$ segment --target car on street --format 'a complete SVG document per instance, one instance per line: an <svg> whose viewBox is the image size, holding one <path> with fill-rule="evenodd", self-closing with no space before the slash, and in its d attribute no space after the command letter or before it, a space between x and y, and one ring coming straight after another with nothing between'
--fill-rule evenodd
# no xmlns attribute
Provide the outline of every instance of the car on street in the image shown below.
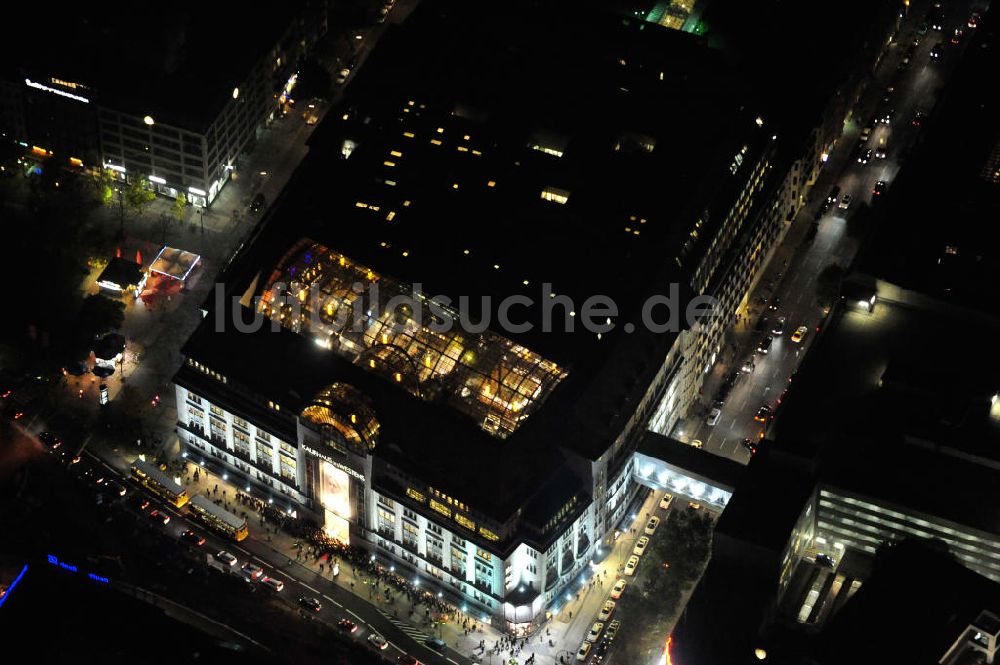
<svg viewBox="0 0 1000 665"><path fill-rule="evenodd" d="M756 453L757 449L757 444L751 437L747 437L742 440L742 446L749 451L752 455Z"/></svg>
<svg viewBox="0 0 1000 665"><path fill-rule="evenodd" d="M819 553L815 556L815 560L817 564L822 565L829 568L835 568L836 562L833 558L828 555L824 553Z"/></svg>
<svg viewBox="0 0 1000 665"><path fill-rule="evenodd" d="M616 605L615 600L606 600L598 616L598 620L602 622L606 622L611 617L614 612Z"/></svg>
<svg viewBox="0 0 1000 665"><path fill-rule="evenodd" d="M779 317L775 323L771 331L773 335L781 335L784 333L786 322L786 317Z"/></svg>
<svg viewBox="0 0 1000 665"><path fill-rule="evenodd" d="M655 516L651 516L648 521L644 531L646 535L653 535L655 532L660 522L659 518Z"/></svg>
<svg viewBox="0 0 1000 665"><path fill-rule="evenodd" d="M590 661L596 665L600 665L604 660L610 647L610 643L605 639L600 641L594 651L592 661Z"/></svg>
<svg viewBox="0 0 1000 665"><path fill-rule="evenodd" d="M824 213L837 203L840 195L840 186L834 186L831 190L828 196L824 201L822 207ZM864 142L867 142L868 136L863 132L862 134ZM866 126L865 130L870 134L871 128Z"/></svg>
<svg viewBox="0 0 1000 665"><path fill-rule="evenodd" d="M314 612L318 612L322 609L322 605L320 601L313 597L299 597L298 601L300 605Z"/></svg>
<svg viewBox="0 0 1000 665"><path fill-rule="evenodd" d="M688 508L695 511L699 510L701 508L701 504L697 502L692 501L688 503Z"/></svg>
<svg viewBox="0 0 1000 665"><path fill-rule="evenodd" d="M624 591L627 585L627 581L623 579L619 579L615 584L612 589L610 593L611 598L616 600L620 598Z"/></svg>
<svg viewBox="0 0 1000 665"><path fill-rule="evenodd" d="M188 529L181 533L180 538L189 544L196 546L202 546L205 542L205 538L199 534L192 530Z"/></svg>
<svg viewBox="0 0 1000 665"><path fill-rule="evenodd" d="M639 557L632 554L627 561L624 569L624 573L626 576L630 576L634 575L639 562Z"/></svg>
<svg viewBox="0 0 1000 665"><path fill-rule="evenodd" d="M895 109L889 108L879 114L878 118L878 122L882 124L890 125L895 113Z"/></svg>
<svg viewBox="0 0 1000 665"><path fill-rule="evenodd" d="M971 14L967 22L967 27L974 29L978 27L978 23L980 18L980 13L977 11Z"/></svg>
<svg viewBox="0 0 1000 665"><path fill-rule="evenodd" d="M857 157L857 162L861 164L868 164L872 160L873 156L873 151L871 148L867 148Z"/></svg>
<svg viewBox="0 0 1000 665"><path fill-rule="evenodd" d="M262 580L263 584L273 589L274 591L279 592L283 590L284 586L284 582L278 579L266 576Z"/></svg>
<svg viewBox="0 0 1000 665"><path fill-rule="evenodd" d="M749 373L753 371L754 365L753 359L752 357L745 360L741 366L740 371L744 373Z"/></svg>
<svg viewBox="0 0 1000 665"><path fill-rule="evenodd" d="M659 508L665 510L669 510L671 504L674 496L666 492L659 502Z"/></svg>
<svg viewBox="0 0 1000 665"><path fill-rule="evenodd" d="M158 510L152 510L148 515L149 519L162 525L167 525L170 521L170 516L166 513L162 512Z"/></svg>
<svg viewBox="0 0 1000 665"><path fill-rule="evenodd" d="M52 450L59 448L62 444L62 440L54 433L47 431L43 431L38 436L39 441L47 447Z"/></svg>
<svg viewBox="0 0 1000 665"><path fill-rule="evenodd" d="M225 551L221 551L216 554L214 558L218 561L222 563L231 567L235 566L237 562L237 558L229 552Z"/></svg>
<svg viewBox="0 0 1000 665"><path fill-rule="evenodd" d="M953 45L960 45L964 37L964 31L960 28L955 28L950 39L950 43Z"/></svg>
<svg viewBox="0 0 1000 665"><path fill-rule="evenodd" d="M115 480L106 478L102 484L103 488L113 496L124 497L127 493L127 488Z"/></svg>
<svg viewBox="0 0 1000 665"><path fill-rule="evenodd" d="M338 629L344 632L349 633L353 633L357 631L358 627L356 623L351 620L346 618L341 618L337 623Z"/></svg>
<svg viewBox="0 0 1000 665"><path fill-rule="evenodd" d="M140 494L136 494L131 497L130 501L131 505L143 513L150 505L150 500L146 497Z"/></svg>
<svg viewBox="0 0 1000 665"><path fill-rule="evenodd" d="M372 632L368 635L367 640L370 645L375 648L379 650L385 650L388 646L388 641L384 637L377 633Z"/></svg>
<svg viewBox="0 0 1000 665"><path fill-rule="evenodd" d="M887 159L887 146L885 142L881 141L876 147L874 151L874 157L877 159Z"/></svg>
<svg viewBox="0 0 1000 665"><path fill-rule="evenodd" d="M591 643L595 642L599 639L600 635L603 631L605 624L599 621L593 624L585 640Z"/></svg>
<svg viewBox="0 0 1000 665"><path fill-rule="evenodd" d="M721 411L718 407L714 407L710 410L705 422L709 426L713 426L717 424L719 419L721 415Z"/></svg>
<svg viewBox="0 0 1000 665"><path fill-rule="evenodd" d="M776 297L771 299L767 309L773 312L778 310L780 306L780 298Z"/></svg>
<svg viewBox="0 0 1000 665"><path fill-rule="evenodd" d="M351 75L351 70L348 68L342 68L338 73L335 79L336 85L342 85L346 83L347 79Z"/></svg>
<svg viewBox="0 0 1000 665"><path fill-rule="evenodd" d="M880 197L885 191L887 187L887 182L883 180L878 180L875 184L872 190L872 194L874 198Z"/></svg>
<svg viewBox="0 0 1000 665"><path fill-rule="evenodd" d="M397 665L420 665L418 660L414 657L407 654L403 654L397 658Z"/></svg>
<svg viewBox="0 0 1000 665"><path fill-rule="evenodd" d="M792 342L797 343L801 343L807 335L808 331L808 326L799 326L793 333L790 338Z"/></svg>
<svg viewBox="0 0 1000 665"><path fill-rule="evenodd" d="M703 448L703 442L699 439L695 439L690 442L691 446L699 449Z"/></svg>
<svg viewBox="0 0 1000 665"><path fill-rule="evenodd" d="M637 556L642 556L649 542L649 538L646 536L641 536L636 543L633 549L633 554Z"/></svg>
<svg viewBox="0 0 1000 665"><path fill-rule="evenodd" d="M933 8L928 16L928 22L932 30L939 31L943 31L944 21L944 15L940 8Z"/></svg>
<svg viewBox="0 0 1000 665"><path fill-rule="evenodd" d="M609 623L607 629L605 633L605 638L608 642L612 642L616 636L621 624L620 620L616 619Z"/></svg>
<svg viewBox="0 0 1000 665"><path fill-rule="evenodd" d="M249 206L250 212L254 213L258 212L262 209L265 204L265 198L263 192L258 192L253 198Z"/></svg>
<svg viewBox="0 0 1000 665"><path fill-rule="evenodd" d="M936 60L941 58L943 54L944 47L942 43L938 41L931 49L929 53L930 58Z"/></svg>
<svg viewBox="0 0 1000 665"><path fill-rule="evenodd" d="M585 640L581 645L576 655L576 660L582 662L586 661L590 653L592 646L591 642Z"/></svg>
<svg viewBox="0 0 1000 665"><path fill-rule="evenodd" d="M767 422L772 416L772 411L771 407L767 405L764 405L759 408L754 417L754 420L758 422Z"/></svg>
<svg viewBox="0 0 1000 665"><path fill-rule="evenodd" d="M264 571L260 566L251 562L247 562L242 567L242 571L248 579L255 581L261 578Z"/></svg>
<svg viewBox="0 0 1000 665"><path fill-rule="evenodd" d="M765 355L768 353L773 342L773 337L769 336L765 336L759 343L757 347L757 352Z"/></svg>
<svg viewBox="0 0 1000 665"><path fill-rule="evenodd" d="M848 210L852 204L853 198L851 194L844 194L838 206L841 210Z"/></svg>
<svg viewBox="0 0 1000 665"><path fill-rule="evenodd" d="M925 112L921 110L917 110L914 114L911 124L914 126L920 126L926 116Z"/></svg>

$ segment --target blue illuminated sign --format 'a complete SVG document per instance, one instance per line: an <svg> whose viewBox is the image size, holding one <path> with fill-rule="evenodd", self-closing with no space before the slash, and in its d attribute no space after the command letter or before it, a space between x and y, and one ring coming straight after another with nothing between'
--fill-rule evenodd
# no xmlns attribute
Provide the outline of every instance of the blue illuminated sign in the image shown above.
<svg viewBox="0 0 1000 665"><path fill-rule="evenodd" d="M76 573L80 572L77 566L64 561L60 561L58 557L50 554L51 555L47 555L47 561L51 564L65 570ZM109 578L88 572L86 576L90 579L97 582L105 584L109 584Z"/></svg>

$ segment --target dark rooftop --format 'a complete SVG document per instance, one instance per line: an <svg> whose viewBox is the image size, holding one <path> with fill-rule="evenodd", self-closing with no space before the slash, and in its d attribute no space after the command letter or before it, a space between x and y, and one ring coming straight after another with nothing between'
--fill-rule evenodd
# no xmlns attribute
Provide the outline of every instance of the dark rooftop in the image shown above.
<svg viewBox="0 0 1000 665"><path fill-rule="evenodd" d="M0 45L3 75L11 79L38 78L45 84L50 77L87 86L79 93L112 108L198 131L205 129L260 58L275 45L305 1L295 0L249 9L245 2L172 3L166 12L162 6L146 3L117 3L112 6L84 3L62 5L57 12L44 3L26 3L18 7L18 29L8 29Z"/></svg>
<svg viewBox="0 0 1000 665"><path fill-rule="evenodd" d="M963 318L960 313L897 304L881 299L872 314L848 310L827 324L796 375L775 425L775 437L797 447L806 456L828 446L839 447L846 441L861 441L875 447L905 440L926 442L980 458L991 464L1000 463L1000 417L991 397L1000 390L1000 358L957 339L973 329L976 336L987 340L1000 333L1000 326L974 318Z"/></svg>
<svg viewBox="0 0 1000 665"><path fill-rule="evenodd" d="M780 552L788 542L791 532L815 486L808 463L771 442L763 442L752 457L733 494L717 522L716 533L773 552Z"/></svg>
<svg viewBox="0 0 1000 665"><path fill-rule="evenodd" d="M508 439L499 442L442 401L415 399L412 394L428 395L428 385L408 392L402 379L386 380L349 363L313 342L313 336L214 334L206 322L184 351L235 382L248 384L292 413L328 384L342 379L372 396L383 429L379 455L398 449L400 459L451 490L502 519L515 502L529 499L558 462L560 445L592 459L604 452L623 428L673 340L673 334L653 334L640 325L631 336L619 332L625 320L639 323L639 305L648 294L669 293L670 282L687 283L691 267L743 181L736 154L752 164L771 138L729 92L727 73L697 38L573 5L503 5L491 9L490 21L458 3L424 2L401 27L392 26L352 83L343 107L330 113L313 138L310 154L282 195L266 228L223 277L233 293L260 292L273 276L292 275L289 260L302 238L312 238L351 265L365 267L397 284L419 284L429 296L471 297L472 320L478 320L480 297L490 295L491 330L567 372L536 413L520 421ZM541 287L548 281L556 295L573 297L573 307L555 306L557 322L595 293L611 297L619 307L613 332L542 332L542 306L515 308L511 318L531 321L534 330L513 333L495 324L499 299L522 293L543 304L551 300ZM503 498L487 490L499 480L508 485ZM356 144L347 160L341 154L348 138ZM529 6L534 20L526 25L522 12ZM182 380L193 380L194 371L181 370ZM430 41L441 48L419 48Z"/></svg>

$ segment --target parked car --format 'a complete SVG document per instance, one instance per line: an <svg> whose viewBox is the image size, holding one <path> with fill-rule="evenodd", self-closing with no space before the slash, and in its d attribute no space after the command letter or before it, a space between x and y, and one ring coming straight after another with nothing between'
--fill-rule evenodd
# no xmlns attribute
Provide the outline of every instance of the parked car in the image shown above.
<svg viewBox="0 0 1000 665"><path fill-rule="evenodd" d="M590 653L592 646L591 642L585 640L581 645L576 655L576 660L581 662L586 661Z"/></svg>
<svg viewBox="0 0 1000 665"><path fill-rule="evenodd" d="M632 554L627 561L624 570L624 574L627 576L631 576L635 574L635 571L639 562L639 557Z"/></svg>
<svg viewBox="0 0 1000 665"><path fill-rule="evenodd" d="M671 504L674 496L666 492L661 499L659 504L659 508L665 510L669 510Z"/></svg>
<svg viewBox="0 0 1000 665"><path fill-rule="evenodd" d="M627 585L627 581L623 579L619 579L615 584L612 589L610 595L611 598L616 600L620 598L624 591Z"/></svg>
<svg viewBox="0 0 1000 665"><path fill-rule="evenodd" d="M637 556L641 556L644 552L649 542L649 538L646 536L641 536L636 543L633 549L633 554Z"/></svg>
<svg viewBox="0 0 1000 665"><path fill-rule="evenodd" d="M605 622L611 617L614 612L616 605L615 600L606 600L598 616L599 621Z"/></svg>
<svg viewBox="0 0 1000 665"><path fill-rule="evenodd" d="M660 522L659 518L655 516L651 516L645 528L645 535L653 535L655 532Z"/></svg>
<svg viewBox="0 0 1000 665"><path fill-rule="evenodd" d="M603 631L605 623L600 622L595 622L592 626L586 638L586 641L592 643L596 642L599 639L600 635Z"/></svg>

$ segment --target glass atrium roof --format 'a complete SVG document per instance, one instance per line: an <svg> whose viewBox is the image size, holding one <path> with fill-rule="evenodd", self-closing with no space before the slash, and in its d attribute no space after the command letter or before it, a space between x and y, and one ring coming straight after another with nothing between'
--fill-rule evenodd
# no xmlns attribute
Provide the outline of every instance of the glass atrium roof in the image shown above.
<svg viewBox="0 0 1000 665"><path fill-rule="evenodd" d="M460 328L458 313L413 292L411 286L382 275L311 240L301 240L282 259L269 278L258 304L259 311L284 327L313 337L317 344L390 381L425 401L441 401L477 422L482 429L501 440L508 437L530 416L568 373L560 367L516 342L491 332L471 333ZM444 315L451 316L449 327Z"/></svg>

